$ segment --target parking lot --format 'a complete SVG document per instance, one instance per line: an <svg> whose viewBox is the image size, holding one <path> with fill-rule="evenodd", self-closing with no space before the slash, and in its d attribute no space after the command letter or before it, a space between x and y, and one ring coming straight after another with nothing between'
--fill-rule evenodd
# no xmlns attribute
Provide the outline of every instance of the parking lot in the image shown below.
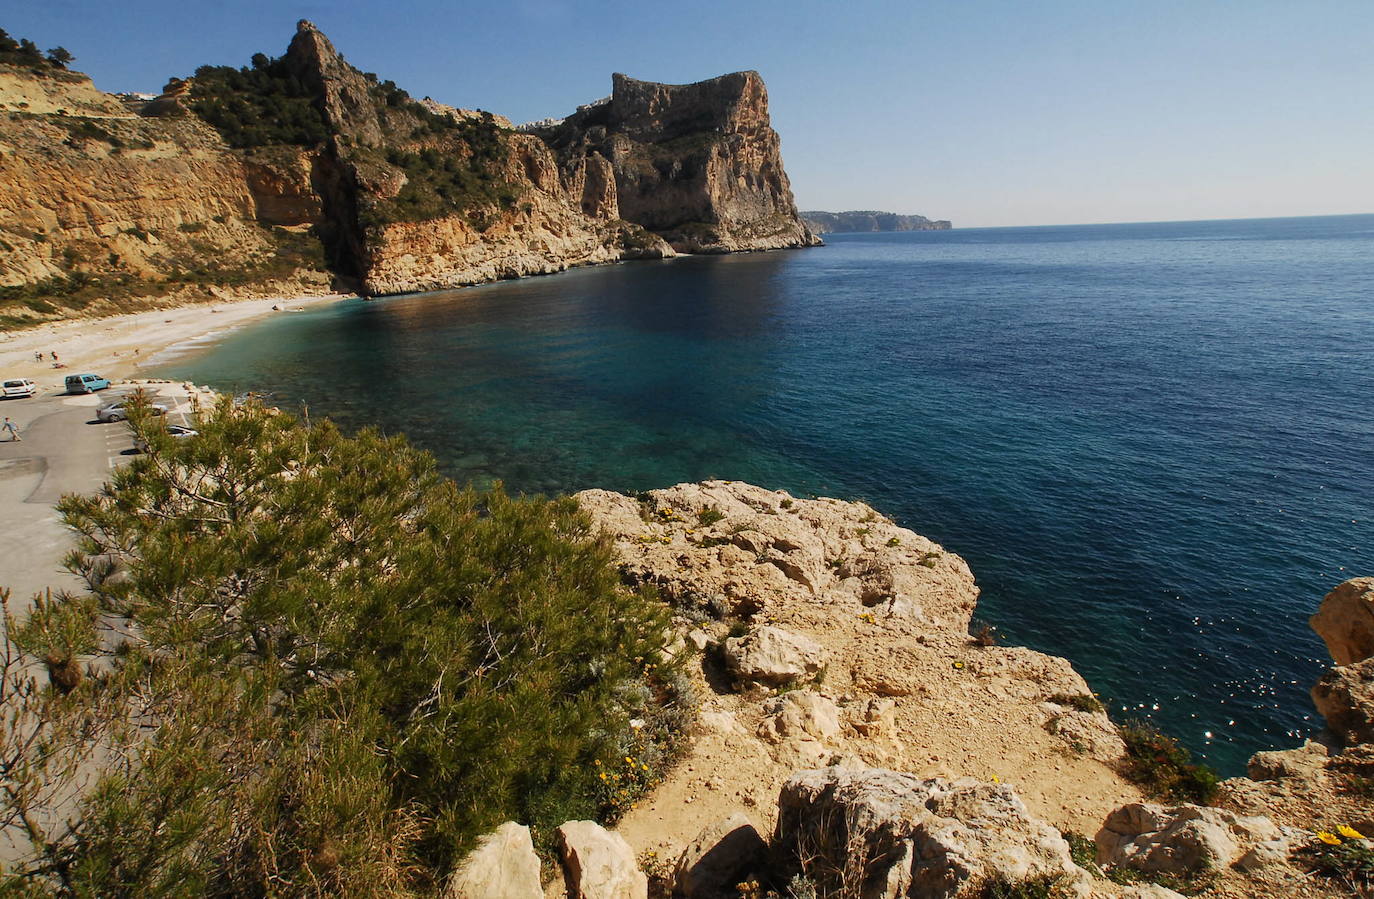
<svg viewBox="0 0 1374 899"><path fill-rule="evenodd" d="M54 505L64 493L97 491L114 467L137 455L127 422L97 422L96 409L141 387L169 405L168 420L170 424L187 424L190 411L190 391L182 384L122 382L95 394L67 395L50 388L33 397L0 401L0 416L7 416L16 422L22 441L10 441L8 433L0 434L0 526L6 531L0 549L0 586L12 590L12 610L17 613L26 610L33 595L48 589L79 588L78 581L62 569L62 560L73 547L73 536L62 523Z"/></svg>

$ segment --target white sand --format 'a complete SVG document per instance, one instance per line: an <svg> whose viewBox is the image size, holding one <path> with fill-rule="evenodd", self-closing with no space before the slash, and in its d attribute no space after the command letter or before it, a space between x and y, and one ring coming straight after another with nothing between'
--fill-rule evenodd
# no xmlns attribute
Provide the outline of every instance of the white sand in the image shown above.
<svg viewBox="0 0 1374 899"><path fill-rule="evenodd" d="M0 378L32 377L42 389L61 387L66 374L90 372L114 379L140 377L143 366L153 367L154 358L171 346L191 342L211 342L228 331L269 315L282 314L314 304L342 300L342 294L292 299L259 299L194 305L86 320L63 321L14 332L0 332ZM63 368L56 367L50 355L55 352ZM273 306L279 306L282 313L273 312ZM42 353L42 360L35 359L35 353Z"/></svg>

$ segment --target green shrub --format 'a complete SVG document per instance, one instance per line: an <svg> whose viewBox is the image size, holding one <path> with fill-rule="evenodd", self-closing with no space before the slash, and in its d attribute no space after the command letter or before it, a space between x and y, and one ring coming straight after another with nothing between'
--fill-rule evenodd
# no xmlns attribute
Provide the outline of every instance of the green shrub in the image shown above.
<svg viewBox="0 0 1374 899"><path fill-rule="evenodd" d="M697 515L698 524L702 527L708 527L724 519L725 514L713 507L708 507L699 511Z"/></svg>
<svg viewBox="0 0 1374 899"><path fill-rule="evenodd" d="M1079 711L1090 713L1105 713L1105 709L1099 699L1091 694L1064 694L1060 693L1049 696L1046 701L1055 704L1075 709Z"/></svg>
<svg viewBox="0 0 1374 899"><path fill-rule="evenodd" d="M1121 726L1119 731L1128 752L1122 764L1122 774L1144 788L1147 793L1169 801L1207 803L1215 796L1219 782L1218 774L1207 765L1193 762L1191 752L1179 744L1176 739L1165 735L1152 724L1142 721L1133 721Z"/></svg>
<svg viewBox="0 0 1374 899"><path fill-rule="evenodd" d="M195 114L218 131L232 148L249 148L281 144L313 146L327 140L328 128L311 92L288 68L282 59L270 59L258 53L254 58L254 67L204 66L197 69L190 97L190 105Z"/></svg>
<svg viewBox="0 0 1374 899"><path fill-rule="evenodd" d="M94 497L64 497L59 510L82 539L69 564L85 578L91 594L54 600L10 633L30 657L69 659L92 649L97 615L128 619L141 640L104 654L62 710L49 703L34 713L53 733L97 733L118 751L100 759L96 785L83 798L70 833L44 835L11 875L51 887L74 880L90 895L177 892L217 895L406 893L431 890L474 836L512 817L546 831L569 817L611 817L671 764L692 703L661 651L667 618L657 601L622 587L611 549L571 499L518 498L460 488L438 477L432 457L374 431L347 438L328 423L309 425L225 400L198 421L199 437L174 439L136 402L129 423L150 446ZM634 788L609 797L599 773L626 756L637 760ZM20 794L61 774L41 757L25 767ZM76 723L99 697L106 705L101 728ZM91 745L90 739L42 742L50 747ZM126 733L125 722L140 722L141 736ZM112 559L125 574L109 579Z"/></svg>
<svg viewBox="0 0 1374 899"><path fill-rule="evenodd" d="M1074 895L1065 879L1052 875L1041 876L1015 881L1000 876L992 878L983 885L980 899L1066 899Z"/></svg>

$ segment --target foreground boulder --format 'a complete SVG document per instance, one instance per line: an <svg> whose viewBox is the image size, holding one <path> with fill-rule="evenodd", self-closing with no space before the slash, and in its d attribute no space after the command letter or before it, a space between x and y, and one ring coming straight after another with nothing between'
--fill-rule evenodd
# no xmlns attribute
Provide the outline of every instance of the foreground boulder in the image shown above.
<svg viewBox="0 0 1374 899"><path fill-rule="evenodd" d="M762 626L743 636L726 639L724 646L724 657L728 670L737 680L777 686L816 676L821 671L826 659L825 650L813 640L773 626Z"/></svg>
<svg viewBox="0 0 1374 899"><path fill-rule="evenodd" d="M1067 844L1056 829L1032 816L1008 785L929 778L880 769L828 769L798 772L784 784L779 800L779 816L773 845L778 869L789 874L803 869L826 889L837 889L846 884L865 897L939 897L947 899L980 896L986 881L996 877L1013 884L1037 877L1082 878L1073 864Z"/></svg>
<svg viewBox="0 0 1374 899"><path fill-rule="evenodd" d="M1313 701L1319 713L1323 715L1331 732L1346 746L1374 742L1374 657L1358 663L1340 666L1330 670L1320 678L1311 691Z"/></svg>
<svg viewBox="0 0 1374 899"><path fill-rule="evenodd" d="M748 879L749 875L762 869L767 862L767 846L752 823L742 814L738 813L705 828L684 851L678 861L675 874L675 892L687 899L711 899L736 895L736 885Z"/></svg>
<svg viewBox="0 0 1374 899"><path fill-rule="evenodd" d="M1110 814L1096 837L1098 864L1127 867L1145 872L1182 876L1224 869L1248 856L1254 860L1286 857L1287 848L1279 828L1264 816L1241 816L1227 810L1189 805L1168 808L1152 803L1131 803Z"/></svg>
<svg viewBox="0 0 1374 899"><path fill-rule="evenodd" d="M569 896L573 899L647 899L648 878L639 868L633 850L623 837L589 821L569 821L558 827L561 853Z"/></svg>
<svg viewBox="0 0 1374 899"><path fill-rule="evenodd" d="M507 822L493 832L481 838L477 846L456 869L449 883L448 899L540 899L543 895L540 880L540 863L533 847L529 829L514 822Z"/></svg>
<svg viewBox="0 0 1374 899"><path fill-rule="evenodd" d="M1360 662L1374 655L1374 576L1349 580L1339 585L1325 597L1318 610L1309 620L1309 624L1325 643L1336 665L1347 665Z"/></svg>

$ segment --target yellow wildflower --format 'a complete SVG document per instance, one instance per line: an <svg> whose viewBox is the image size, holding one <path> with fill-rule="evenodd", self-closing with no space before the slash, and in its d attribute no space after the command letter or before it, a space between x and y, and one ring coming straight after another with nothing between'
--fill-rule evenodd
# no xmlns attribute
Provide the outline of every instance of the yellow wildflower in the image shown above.
<svg viewBox="0 0 1374 899"><path fill-rule="evenodd" d="M1330 832L1324 831L1319 831L1316 835L1321 842L1334 846L1341 845L1342 842L1340 838Z"/></svg>
<svg viewBox="0 0 1374 899"><path fill-rule="evenodd" d="M1363 834L1348 825L1342 824L1337 827L1338 834L1351 839L1367 839Z"/></svg>

